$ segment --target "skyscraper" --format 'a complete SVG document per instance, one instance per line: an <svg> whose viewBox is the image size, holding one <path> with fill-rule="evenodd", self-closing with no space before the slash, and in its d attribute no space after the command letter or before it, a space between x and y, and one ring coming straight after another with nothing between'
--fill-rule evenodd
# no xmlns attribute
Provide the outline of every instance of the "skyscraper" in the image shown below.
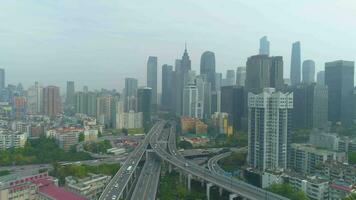
<svg viewBox="0 0 356 200"><path fill-rule="evenodd" d="M87 93L79 91L75 93L75 109L76 113L78 113L87 114L88 112L88 100Z"/></svg>
<svg viewBox="0 0 356 200"><path fill-rule="evenodd" d="M301 129L324 128L327 126L328 118L328 89L323 85L319 85L315 83L310 84L299 84L293 88L293 127L296 129Z"/></svg>
<svg viewBox="0 0 356 200"><path fill-rule="evenodd" d="M66 104L70 106L74 106L75 102L75 86L74 81L67 81L66 97Z"/></svg>
<svg viewBox="0 0 356 200"><path fill-rule="evenodd" d="M138 80L134 78L125 78L124 98L124 112L128 112L131 110L135 111L136 109L137 92L138 84Z"/></svg>
<svg viewBox="0 0 356 200"><path fill-rule="evenodd" d="M280 56L273 57L269 57L266 55L255 55L257 56L252 56L248 58L246 65L246 87L247 91L251 92L260 93L264 88L271 87L279 89L283 86L283 58Z"/></svg>
<svg viewBox="0 0 356 200"><path fill-rule="evenodd" d="M142 112L143 116L143 126L147 128L149 125L151 121L151 99L152 89L148 87L141 87L143 88L139 88L137 94L138 101L137 102L137 110L138 112Z"/></svg>
<svg viewBox="0 0 356 200"><path fill-rule="evenodd" d="M221 112L223 112L227 113L231 116L233 123L234 130L240 130L243 128L242 123L244 115L245 117L246 104L244 87L240 86L225 86L221 88L221 103L220 101Z"/></svg>
<svg viewBox="0 0 356 200"><path fill-rule="evenodd" d="M352 121L353 104L352 100L353 100L354 75L354 62L341 60L325 63L325 83L328 88L328 100L329 98L328 111L329 121L336 122L342 122L343 125L347 126L351 125Z"/></svg>
<svg viewBox="0 0 356 200"><path fill-rule="evenodd" d="M198 91L196 85L192 84L191 84L184 86L183 99L183 116L197 118L201 118L202 116L202 115L199 111L201 110L199 109L202 105L202 103L198 101Z"/></svg>
<svg viewBox="0 0 356 200"><path fill-rule="evenodd" d="M298 41L294 43L293 43L292 47L291 62L291 67L290 74L291 84L292 86L295 85L299 84L301 81L301 49L300 42Z"/></svg>
<svg viewBox="0 0 356 200"><path fill-rule="evenodd" d="M200 64L200 74L206 76L207 80L211 85L212 88L215 88L215 55L213 52L209 51L205 51L202 55L201 57Z"/></svg>
<svg viewBox="0 0 356 200"><path fill-rule="evenodd" d="M265 55L269 56L270 52L270 43L267 38L267 36L265 36L260 39L260 43L259 54L261 55Z"/></svg>
<svg viewBox="0 0 356 200"><path fill-rule="evenodd" d="M211 83L207 81L205 76L203 75L198 75L195 80L195 84L197 88L198 94L198 102L202 104L200 107L201 107L201 118L209 119L211 116L211 106L212 104L211 99L212 95L211 88Z"/></svg>
<svg viewBox="0 0 356 200"><path fill-rule="evenodd" d="M274 88L265 88L263 93L257 94L249 93L248 96L248 162L250 166L262 171L269 170L275 170L286 169L287 165L287 152L291 130L291 117L293 106L293 93L286 93L276 92Z"/></svg>
<svg viewBox="0 0 356 200"><path fill-rule="evenodd" d="M315 82L315 62L312 60L306 60L303 62L302 69L302 82L307 84Z"/></svg>
<svg viewBox="0 0 356 200"><path fill-rule="evenodd" d="M87 104L88 106L87 111L87 115L92 117L96 117L97 115L97 93L95 92L87 92L87 99L88 97Z"/></svg>
<svg viewBox="0 0 356 200"><path fill-rule="evenodd" d="M173 95L174 79L173 66L165 64L165 65L162 66L162 97L161 101L162 107L163 109L173 111Z"/></svg>
<svg viewBox="0 0 356 200"><path fill-rule="evenodd" d="M325 85L325 71L319 71L317 74L317 84L320 85Z"/></svg>
<svg viewBox="0 0 356 200"><path fill-rule="evenodd" d="M5 84L5 70L1 68L0 69L0 91L6 87Z"/></svg>
<svg viewBox="0 0 356 200"><path fill-rule="evenodd" d="M191 61L188 54L187 50L187 46L185 44L185 48L181 61L181 72L183 72L183 75L189 71L191 70Z"/></svg>
<svg viewBox="0 0 356 200"><path fill-rule="evenodd" d="M227 85L235 85L236 81L235 74L235 70L229 69L231 70L227 70L226 75L226 81Z"/></svg>
<svg viewBox="0 0 356 200"><path fill-rule="evenodd" d="M28 114L38 114L42 113L43 95L43 89L39 84L38 82L35 82L35 85L32 86L28 89L27 94L27 110Z"/></svg>
<svg viewBox="0 0 356 200"><path fill-rule="evenodd" d="M43 109L42 109L45 115L47 115L51 117L55 117L56 115L60 114L61 110L61 104L60 91L59 87L53 86L48 86L44 88L43 89Z"/></svg>
<svg viewBox="0 0 356 200"><path fill-rule="evenodd" d="M147 64L147 87L150 87L152 90L151 101L150 101L153 108L156 108L157 104L157 57L151 56L149 56Z"/></svg>
<svg viewBox="0 0 356 200"><path fill-rule="evenodd" d="M236 85L241 86L245 86L246 74L246 67L238 67L236 71Z"/></svg>

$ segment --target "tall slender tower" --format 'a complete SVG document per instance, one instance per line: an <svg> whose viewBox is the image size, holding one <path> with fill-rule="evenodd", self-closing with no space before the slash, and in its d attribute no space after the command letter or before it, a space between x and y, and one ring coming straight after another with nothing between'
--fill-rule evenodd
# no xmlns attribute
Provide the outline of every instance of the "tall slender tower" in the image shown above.
<svg viewBox="0 0 356 200"><path fill-rule="evenodd" d="M4 89L5 87L5 70L1 68L0 69L0 90Z"/></svg>
<svg viewBox="0 0 356 200"><path fill-rule="evenodd" d="M315 62L312 60L306 60L303 62L302 69L302 82L305 83L311 83L315 82Z"/></svg>
<svg viewBox="0 0 356 200"><path fill-rule="evenodd" d="M265 55L269 56L270 52L270 43L267 38L267 36L265 36L261 38L260 41L260 45L259 54L261 55Z"/></svg>
<svg viewBox="0 0 356 200"><path fill-rule="evenodd" d="M75 102L75 86L74 81L67 81L66 99L66 104L72 106L74 106Z"/></svg>
<svg viewBox="0 0 356 200"><path fill-rule="evenodd" d="M162 66L162 88L161 103L163 108L167 110L173 110L173 86L174 77L173 70L173 66L165 64L165 65Z"/></svg>
<svg viewBox="0 0 356 200"><path fill-rule="evenodd" d="M147 87L150 87L152 90L151 100L151 104L153 107L154 109L157 105L157 57L151 56L149 56L147 64Z"/></svg>
<svg viewBox="0 0 356 200"><path fill-rule="evenodd" d="M205 51L202 55L201 57L200 66L200 74L205 76L207 80L211 85L211 88L215 88L215 55L213 52L209 51Z"/></svg>
<svg viewBox="0 0 356 200"><path fill-rule="evenodd" d="M50 117L54 117L60 113L61 111L61 104L60 91L59 87L53 86L48 86L44 88L43 89L43 110L44 114L50 116Z"/></svg>
<svg viewBox="0 0 356 200"><path fill-rule="evenodd" d="M293 43L292 47L291 62L290 78L292 87L293 86L299 84L301 81L301 46L299 41Z"/></svg>

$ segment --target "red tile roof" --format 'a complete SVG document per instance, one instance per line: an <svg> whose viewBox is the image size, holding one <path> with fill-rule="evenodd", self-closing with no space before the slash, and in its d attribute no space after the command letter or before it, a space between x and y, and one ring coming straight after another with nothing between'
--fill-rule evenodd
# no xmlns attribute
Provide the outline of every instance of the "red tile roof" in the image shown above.
<svg viewBox="0 0 356 200"><path fill-rule="evenodd" d="M39 188L39 193L41 193L54 199L59 200L86 200L86 198L78 195L74 193L68 191L63 188L55 186L50 184L51 185L44 186Z"/></svg>

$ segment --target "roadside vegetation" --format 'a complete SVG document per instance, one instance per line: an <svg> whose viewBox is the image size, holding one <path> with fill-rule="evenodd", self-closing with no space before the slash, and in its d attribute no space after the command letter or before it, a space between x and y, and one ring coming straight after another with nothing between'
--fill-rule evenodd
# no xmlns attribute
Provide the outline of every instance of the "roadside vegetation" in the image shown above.
<svg viewBox="0 0 356 200"><path fill-rule="evenodd" d="M274 193L288 198L291 200L307 200L309 199L303 191L295 189L290 185L288 184L272 184L271 186L267 188L267 190Z"/></svg>
<svg viewBox="0 0 356 200"><path fill-rule="evenodd" d="M95 142L88 143L84 145L84 150L94 153L106 153L108 149L112 148L112 146L109 140L103 140L105 141Z"/></svg>
<svg viewBox="0 0 356 200"><path fill-rule="evenodd" d="M5 150L0 151L0 166L13 165L39 164L46 163L50 163L62 161L72 161L89 160L93 158L87 153L83 152L76 152L75 148L67 152L62 149L60 149L53 139L42 137L41 138L32 140L28 140L24 148L13 148Z"/></svg>

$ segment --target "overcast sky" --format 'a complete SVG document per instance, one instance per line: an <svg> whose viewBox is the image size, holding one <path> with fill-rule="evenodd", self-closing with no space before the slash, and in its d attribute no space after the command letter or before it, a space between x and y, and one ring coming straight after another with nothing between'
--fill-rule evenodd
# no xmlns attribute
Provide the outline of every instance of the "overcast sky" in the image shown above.
<svg viewBox="0 0 356 200"><path fill-rule="evenodd" d="M146 83L146 64L148 56L153 55L158 57L160 75L162 64L174 64L174 60L182 56L186 40L193 68L199 72L200 56L206 49L215 52L218 71L224 72L228 69L245 65L247 57L258 53L259 37L267 35L271 43L271 54L284 56L284 77L289 77L291 45L294 41L301 40L302 59L312 59L316 61L317 71L323 69L325 62L340 59L356 61L356 0L187 0L20 0L1 0L0 7L0 67L5 68L7 75L7 83L16 84L21 81L26 88L36 80L45 85L51 84L63 87L67 80L75 80L77 90L86 84L91 88L111 88L122 89L125 77L137 77L142 85Z"/></svg>

